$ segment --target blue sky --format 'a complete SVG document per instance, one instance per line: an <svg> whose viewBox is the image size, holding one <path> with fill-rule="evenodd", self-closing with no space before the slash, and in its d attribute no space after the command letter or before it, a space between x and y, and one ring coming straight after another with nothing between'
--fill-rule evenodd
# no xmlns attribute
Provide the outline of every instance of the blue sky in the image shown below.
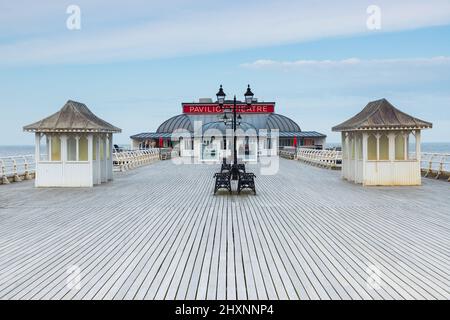
<svg viewBox="0 0 450 320"><path fill-rule="evenodd" d="M424 133L424 140L431 142L450 142L450 0L420 1L285 1L162 1L84 1L20 1L0 2L0 145L33 144L33 136L22 132L22 126L42 118L56 111L69 99L84 102L98 115L124 130L117 138L118 143L128 143L130 135L145 131L154 131L162 121L181 112L181 102L196 100L200 97L213 97L221 83L228 94L242 96L248 82L259 100L277 101L276 111L295 119L304 130L315 130L327 134L329 143L340 139L330 128L358 112L367 102L384 97L402 110L434 123L434 128ZM377 4L381 10L381 30L369 30L366 25L368 5ZM75 3L81 10L81 30L68 30L66 7Z"/></svg>

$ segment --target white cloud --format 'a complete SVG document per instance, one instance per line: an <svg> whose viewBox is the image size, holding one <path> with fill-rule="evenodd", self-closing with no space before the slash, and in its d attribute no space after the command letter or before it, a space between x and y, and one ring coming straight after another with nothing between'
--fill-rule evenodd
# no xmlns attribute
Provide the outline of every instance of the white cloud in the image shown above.
<svg viewBox="0 0 450 320"><path fill-rule="evenodd" d="M361 0L337 1L326 0L319 2L310 0L292 1L287 0L235 2L229 1L179 1L179 8L171 2L134 0L135 5L127 3L127 7L119 1L94 3L80 0L78 4L82 11L82 31L69 31L65 29L65 4L70 2L40 1L18 9L20 4L10 2L0 16L0 36L7 40L0 42L0 65L72 63L91 63L137 59L146 59L207 53L300 42L328 37L370 33L366 26L367 15L366 10L372 1ZM378 0L377 4L382 10L382 32L402 30L446 24L450 24L450 0L400 0L396 1Z"/></svg>
<svg viewBox="0 0 450 320"><path fill-rule="evenodd" d="M440 66L445 65L450 66L450 57L442 56L427 58L383 59L371 59L367 60L356 58L351 58L340 60L304 60L286 61L268 60L262 59L249 63L245 63L240 66L245 68L256 69L272 69L293 70L301 68L329 68L346 67L363 66L367 67L394 66L413 66L417 67L426 66Z"/></svg>

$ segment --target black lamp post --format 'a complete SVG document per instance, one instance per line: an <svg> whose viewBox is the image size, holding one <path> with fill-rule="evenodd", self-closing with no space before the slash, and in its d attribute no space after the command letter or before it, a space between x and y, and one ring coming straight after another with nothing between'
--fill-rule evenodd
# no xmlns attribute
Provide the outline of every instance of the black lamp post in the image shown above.
<svg viewBox="0 0 450 320"><path fill-rule="evenodd" d="M232 114L233 112L232 128L233 126L233 158L233 164L231 172L233 181L238 179L238 170L237 166L238 162L237 157L237 138L236 134L237 126L240 125L241 115L236 113L240 112L245 111L250 109L252 104L254 95L251 90L249 84L247 90L244 95L246 106L237 106L236 96L234 96L233 103ZM224 112L224 116L222 119L226 124L229 120L225 112L229 107L224 106L226 95L223 90L222 85L220 85L220 89L216 95L219 106Z"/></svg>

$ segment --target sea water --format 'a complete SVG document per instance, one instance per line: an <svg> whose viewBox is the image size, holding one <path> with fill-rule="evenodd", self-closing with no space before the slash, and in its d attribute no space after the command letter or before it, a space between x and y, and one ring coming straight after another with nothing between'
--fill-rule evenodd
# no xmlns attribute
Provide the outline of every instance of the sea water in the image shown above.
<svg viewBox="0 0 450 320"><path fill-rule="evenodd" d="M423 142L421 146L421 151L425 153L446 153L450 154L450 143L431 143ZM330 148L341 147L341 143L327 143L325 148ZM416 150L414 145L410 145L410 150L412 151Z"/></svg>
<svg viewBox="0 0 450 320"><path fill-rule="evenodd" d="M35 150L34 151L34 146L30 146L22 145L20 146L0 146L0 158L3 157L14 156L29 155L34 154Z"/></svg>
<svg viewBox="0 0 450 320"><path fill-rule="evenodd" d="M16 146L0 146L0 158L3 157L17 156L28 155L34 155L35 151L35 150L34 146L20 145ZM119 147L127 149L131 146L128 145L119 145ZM44 146L41 146L41 150L43 150Z"/></svg>

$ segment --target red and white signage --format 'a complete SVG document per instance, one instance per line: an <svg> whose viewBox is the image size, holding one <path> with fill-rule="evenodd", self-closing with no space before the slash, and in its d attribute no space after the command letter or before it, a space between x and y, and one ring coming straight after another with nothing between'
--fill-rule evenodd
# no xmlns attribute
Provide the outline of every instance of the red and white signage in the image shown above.
<svg viewBox="0 0 450 320"><path fill-rule="evenodd" d="M218 104L202 104L196 103L192 104L186 103L182 104L183 109L183 113L188 114L208 114L223 113L223 111ZM238 113L273 113L275 105L274 103L257 103L259 104L254 104L248 109L246 104L237 104ZM234 104L225 104L224 107L232 109Z"/></svg>

